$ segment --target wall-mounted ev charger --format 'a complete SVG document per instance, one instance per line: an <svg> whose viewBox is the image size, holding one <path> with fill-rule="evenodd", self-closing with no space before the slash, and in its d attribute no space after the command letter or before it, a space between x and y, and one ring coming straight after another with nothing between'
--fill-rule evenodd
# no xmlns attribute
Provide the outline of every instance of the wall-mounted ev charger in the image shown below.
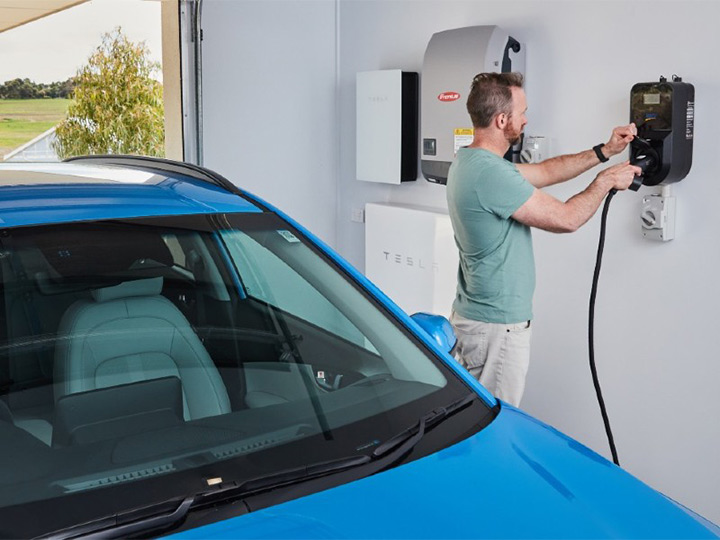
<svg viewBox="0 0 720 540"><path fill-rule="evenodd" d="M658 82L639 83L632 86L630 101L630 119L638 127L638 135L631 143L630 162L641 167L643 175L635 179L630 189L636 191L642 186L662 186L662 192L643 196L640 216L642 233L645 238L662 241L672 240L675 236L675 200L669 186L685 178L691 169L694 134L694 86L674 75L671 82L662 76Z"/></svg>
<svg viewBox="0 0 720 540"><path fill-rule="evenodd" d="M662 186L662 192L645 195L642 202L641 220L644 237L665 241L674 238L674 221L675 199L670 194L670 185L684 179L691 169L694 132L694 86L674 75L671 82L662 76L658 82L640 83L634 85L631 90L630 120L637 126L637 135L630 144L630 163L639 167L643 174L636 176L629 190L637 191L642 186ZM607 197L602 211L601 228L589 307L589 357L592 376L614 463L620 465L597 373L594 354L594 310L605 239L606 222L609 205L616 191L611 189Z"/></svg>

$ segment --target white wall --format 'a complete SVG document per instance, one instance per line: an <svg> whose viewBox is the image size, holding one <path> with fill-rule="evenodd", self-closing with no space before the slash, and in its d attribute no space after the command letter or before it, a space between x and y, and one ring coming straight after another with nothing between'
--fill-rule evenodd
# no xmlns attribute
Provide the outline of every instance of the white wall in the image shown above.
<svg viewBox="0 0 720 540"><path fill-rule="evenodd" d="M596 359L621 462L633 475L720 523L720 465L716 455L720 442L720 393L715 389L720 379L717 320L720 300L718 235L720 228L713 206L720 198L720 182L716 182L715 126L720 125L720 73L715 66L720 43L716 27L720 14L720 2L535 2L439 1L341 1L340 6L340 74L341 176L339 180L338 248L361 269L363 264L363 225L350 222L351 209L370 201L399 202L445 207L445 188L420 179L414 185L384 186L354 181L354 78L357 71L396 68L421 72L424 49L433 32L462 26L496 24L527 45L528 134L551 136L554 153L573 153L607 140L613 126L628 122L629 94L632 84L676 73L695 85L697 101L694 164L688 179L676 186L678 217L676 241L666 244L652 243L639 237L639 194L619 194L612 203L596 316ZM599 213L585 228L571 236L534 232L538 280L531 366L523 408L609 457L607 445L587 363L587 307L599 230ZM583 187L594 176L588 173L574 182L551 190L559 198L567 198Z"/></svg>
<svg viewBox="0 0 720 540"><path fill-rule="evenodd" d="M652 243L639 237L639 194L619 194L612 204L596 317L596 357L622 466L642 480L719 523L720 465L715 453L720 444L720 393L714 389L720 379L720 363L715 330L720 292L716 279L720 255L715 238L720 231L713 205L720 197L720 182L715 181L713 126L720 125L720 73L716 66L720 40L716 27L720 14L720 2L661 2L450 0L340 0L337 7L331 1L258 2L205 0L205 32L206 163L283 208L335 245L346 258L362 269L364 262L364 225L350 222L351 210L370 202L393 202L445 207L445 188L421 180L401 187L355 181L355 72L396 68L420 72L425 47L433 32L461 26L497 24L527 45L528 134L550 136L554 153L575 153L607 139L613 126L628 122L629 94L632 84L678 73L696 86L696 121L694 163L689 177L674 189L679 201L676 240L667 244ZM523 408L604 454L609 455L587 365L587 307L599 227L599 215L577 233L564 236L534 233L538 283L535 299L533 355ZM565 199L586 185L593 175L589 174L550 192ZM337 64L333 56L336 30L339 46ZM339 83L336 103L332 100L335 76Z"/></svg>
<svg viewBox="0 0 720 540"><path fill-rule="evenodd" d="M337 194L336 179L337 151L335 2L328 0L305 1L257 0L204 0L202 20L204 34L203 57L204 165L219 172L235 183L287 212L327 242L335 244Z"/></svg>

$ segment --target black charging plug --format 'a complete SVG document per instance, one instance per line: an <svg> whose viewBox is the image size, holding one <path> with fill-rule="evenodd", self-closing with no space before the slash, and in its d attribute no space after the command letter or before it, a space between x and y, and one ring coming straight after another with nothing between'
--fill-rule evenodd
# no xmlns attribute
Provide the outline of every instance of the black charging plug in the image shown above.
<svg viewBox="0 0 720 540"><path fill-rule="evenodd" d="M659 162L659 156L655 150L648 141L640 137L636 136L630 143L634 151L631 154L630 164L639 167L642 171L641 175L636 175L628 189L634 191L638 191L643 184L644 176L648 173L653 171L657 166Z"/></svg>

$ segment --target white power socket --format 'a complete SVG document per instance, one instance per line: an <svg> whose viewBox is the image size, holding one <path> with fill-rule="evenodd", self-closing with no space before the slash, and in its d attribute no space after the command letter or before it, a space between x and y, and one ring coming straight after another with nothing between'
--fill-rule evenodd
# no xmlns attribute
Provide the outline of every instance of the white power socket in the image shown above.
<svg viewBox="0 0 720 540"><path fill-rule="evenodd" d="M663 186L662 192L653 194L645 195L642 200L641 212L640 216L641 220L641 228L644 238L666 242L674 239L675 233L675 222L676 198L671 195L670 186Z"/></svg>
<svg viewBox="0 0 720 540"><path fill-rule="evenodd" d="M352 208L351 213L351 221L353 222L360 223L364 223L365 221L365 210L362 208Z"/></svg>
<svg viewBox="0 0 720 540"><path fill-rule="evenodd" d="M526 135L523 140L523 146L520 155L520 161L523 163L538 163L549 158L549 138L542 136Z"/></svg>

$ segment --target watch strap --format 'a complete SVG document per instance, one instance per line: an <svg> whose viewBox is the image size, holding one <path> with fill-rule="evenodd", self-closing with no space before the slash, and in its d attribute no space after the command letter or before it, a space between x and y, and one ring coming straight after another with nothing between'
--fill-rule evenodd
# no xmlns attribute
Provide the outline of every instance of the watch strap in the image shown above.
<svg viewBox="0 0 720 540"><path fill-rule="evenodd" d="M609 158L604 155L601 150L602 147L604 147L604 142L593 147L593 149L599 160L604 163L605 162L609 161Z"/></svg>

